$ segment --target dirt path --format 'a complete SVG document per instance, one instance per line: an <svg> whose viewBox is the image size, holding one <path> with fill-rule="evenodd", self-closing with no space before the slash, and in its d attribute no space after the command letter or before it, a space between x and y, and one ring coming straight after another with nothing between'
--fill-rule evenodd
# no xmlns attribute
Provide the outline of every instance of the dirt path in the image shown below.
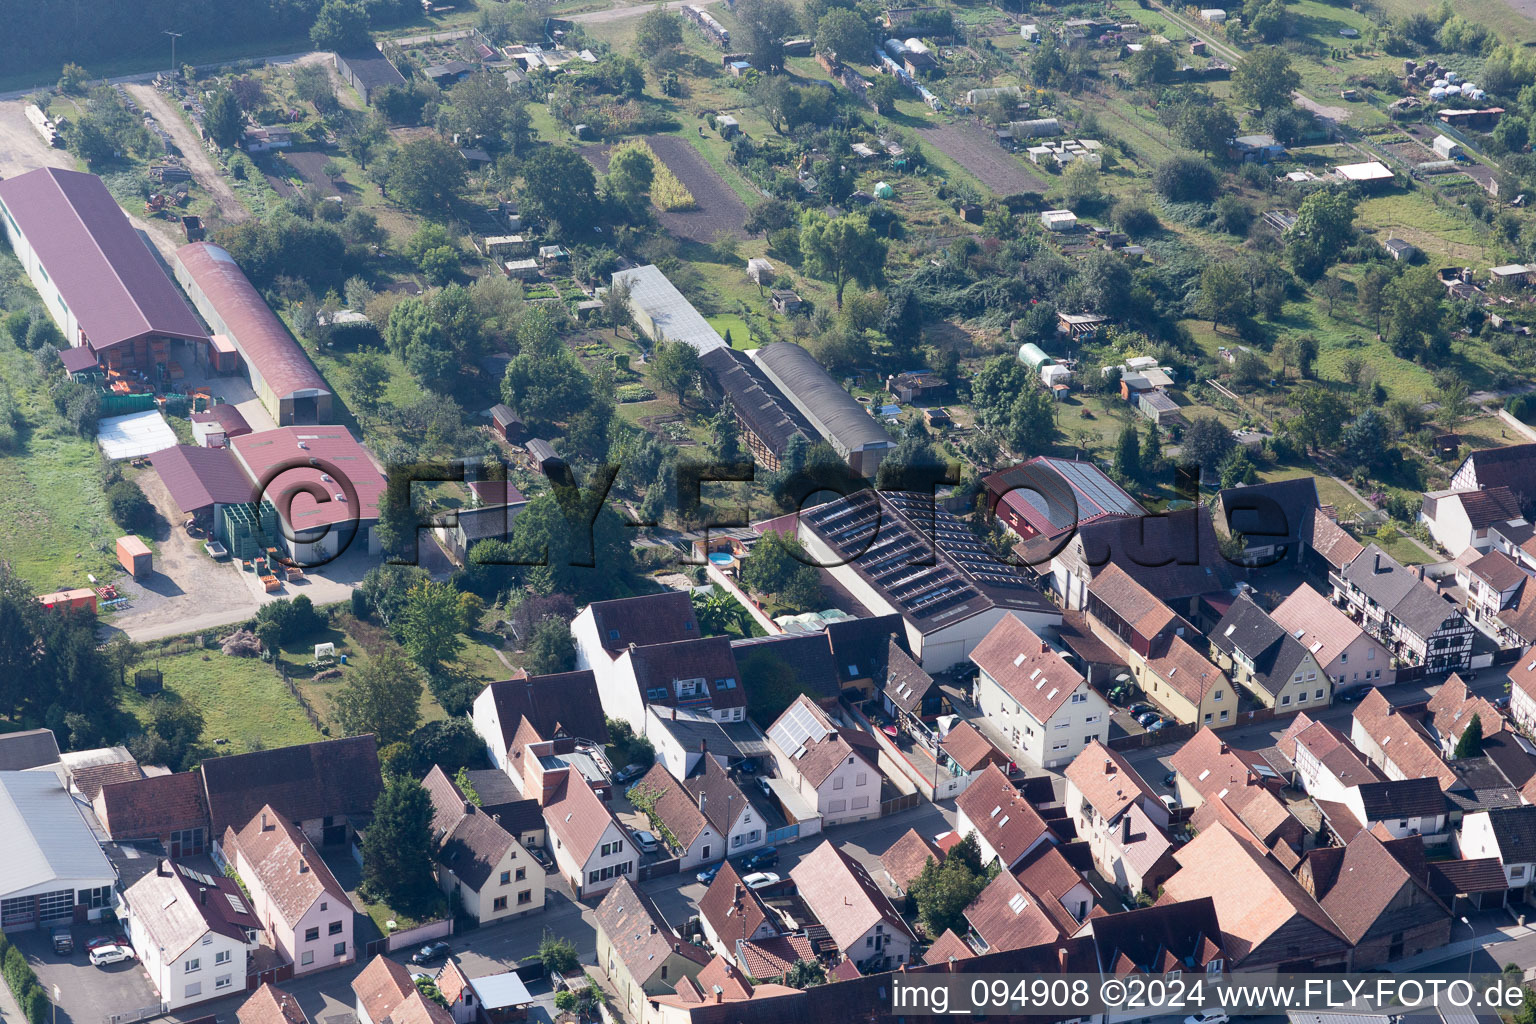
<svg viewBox="0 0 1536 1024"><path fill-rule="evenodd" d="M0 103L0 177L9 178L43 166L73 169L75 165L73 157L65 150L52 148L46 144L25 116L26 103L22 101Z"/></svg>
<svg viewBox="0 0 1536 1024"><path fill-rule="evenodd" d="M249 219L250 213L240 202L190 127L166 96L152 85L142 84L130 84L125 87L138 103L158 120L175 142L198 184L206 190L214 200L222 219L232 223Z"/></svg>
<svg viewBox="0 0 1536 1024"><path fill-rule="evenodd" d="M676 12L687 5L706 6L720 2L720 0L669 0L669 2L658 4L646 3L624 4L600 10L572 15L568 20L579 23L606 23L639 16L659 7Z"/></svg>
<svg viewBox="0 0 1536 1024"><path fill-rule="evenodd" d="M1048 182L1029 171L1018 158L1003 149L978 126L967 124L936 124L918 129L935 147L959 163L985 186L1000 196L1028 193L1044 193Z"/></svg>

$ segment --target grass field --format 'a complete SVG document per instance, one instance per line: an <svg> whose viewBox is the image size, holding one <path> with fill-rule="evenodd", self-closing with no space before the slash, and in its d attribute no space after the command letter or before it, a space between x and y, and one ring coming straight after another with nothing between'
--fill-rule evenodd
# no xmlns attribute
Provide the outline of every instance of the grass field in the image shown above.
<svg viewBox="0 0 1536 1024"><path fill-rule="evenodd" d="M141 667L160 669L168 699L185 701L197 708L204 720L203 743L223 755L311 742L321 738L271 665L256 658L227 657L215 648L161 658L147 657ZM121 698L121 709L143 722L148 719L150 699L126 688ZM228 741L216 746L216 740Z"/></svg>
<svg viewBox="0 0 1536 1024"><path fill-rule="evenodd" d="M1396 237L1416 245L1434 261L1437 256L1480 267L1504 263L1513 254L1482 224L1463 211L1437 205L1424 190L1368 198L1358 206L1357 225L1361 230L1375 231L1379 238Z"/></svg>
<svg viewBox="0 0 1536 1024"><path fill-rule="evenodd" d="M757 347L757 342L753 341L749 326L742 317L732 314L720 314L706 318L711 326L723 336L729 331L731 347L741 350Z"/></svg>

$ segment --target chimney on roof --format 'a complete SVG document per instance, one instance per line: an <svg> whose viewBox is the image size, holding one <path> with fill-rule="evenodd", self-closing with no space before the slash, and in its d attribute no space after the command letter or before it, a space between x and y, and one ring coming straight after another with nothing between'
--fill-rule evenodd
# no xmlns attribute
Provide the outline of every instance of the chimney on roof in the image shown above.
<svg viewBox="0 0 1536 1024"><path fill-rule="evenodd" d="M1067 973L1068 963L1068 951L1066 947L1058 947L1058 964L1060 972L1064 974Z"/></svg>
<svg viewBox="0 0 1536 1024"><path fill-rule="evenodd" d="M157 877L168 877L172 875L170 862L168 859L162 858L157 861L156 870Z"/></svg>
<svg viewBox="0 0 1536 1024"><path fill-rule="evenodd" d="M263 811L261 814L261 831L264 832L271 830L272 826L269 823L267 812Z"/></svg>
<svg viewBox="0 0 1536 1024"><path fill-rule="evenodd" d="M713 989L716 1004L723 1002L723 990L721 986L715 985Z"/></svg>
<svg viewBox="0 0 1536 1024"><path fill-rule="evenodd" d="M701 755L707 753L707 738L701 737L699 741L699 750Z"/></svg>
<svg viewBox="0 0 1536 1024"><path fill-rule="evenodd" d="M1042 638L1040 641L1040 653L1045 654L1049 652L1049 647L1046 641Z"/></svg>
<svg viewBox="0 0 1536 1024"><path fill-rule="evenodd" d="M658 930L657 924L652 923L650 926L650 934L656 934Z"/></svg>
<svg viewBox="0 0 1536 1024"><path fill-rule="evenodd" d="M1374 558L1374 567L1373 572L1379 574L1382 570L1382 552L1376 551Z"/></svg>
<svg viewBox="0 0 1536 1024"><path fill-rule="evenodd" d="M1122 818L1122 844L1129 844L1132 840L1132 822L1128 813Z"/></svg>
<svg viewBox="0 0 1536 1024"><path fill-rule="evenodd" d="M199 901L201 905L206 906L207 902L207 888L199 886Z"/></svg>
<svg viewBox="0 0 1536 1024"><path fill-rule="evenodd" d="M1115 762L1112 759L1106 758L1104 764L1104 770L1106 775L1111 775L1115 774L1116 770Z"/></svg>
<svg viewBox="0 0 1536 1024"><path fill-rule="evenodd" d="M1220 753L1224 755L1229 753L1230 749L1229 744L1224 741L1220 743Z"/></svg>

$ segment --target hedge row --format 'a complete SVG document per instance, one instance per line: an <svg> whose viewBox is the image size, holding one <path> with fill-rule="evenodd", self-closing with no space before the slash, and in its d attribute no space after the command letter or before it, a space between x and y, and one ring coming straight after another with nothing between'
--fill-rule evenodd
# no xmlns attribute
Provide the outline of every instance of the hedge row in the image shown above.
<svg viewBox="0 0 1536 1024"><path fill-rule="evenodd" d="M8 986L30 1024L45 1024L49 1017L51 1006L47 995L21 951L11 944L6 936L0 931L0 975Z"/></svg>

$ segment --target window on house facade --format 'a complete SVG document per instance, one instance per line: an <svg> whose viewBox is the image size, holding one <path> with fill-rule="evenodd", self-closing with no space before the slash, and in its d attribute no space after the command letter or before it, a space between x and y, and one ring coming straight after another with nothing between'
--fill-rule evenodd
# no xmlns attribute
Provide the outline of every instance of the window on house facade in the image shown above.
<svg viewBox="0 0 1536 1024"><path fill-rule="evenodd" d="M314 960L314 952L310 950L306 950L301 955L301 966L307 966L313 964Z"/></svg>
<svg viewBox="0 0 1536 1024"><path fill-rule="evenodd" d="M508 898L505 896L498 896L493 901L493 912L506 911L508 904Z"/></svg>
<svg viewBox="0 0 1536 1024"><path fill-rule="evenodd" d="M216 966L226 964L231 961L231 951L225 950L216 952L214 963L215 962Z"/></svg>
<svg viewBox="0 0 1536 1024"><path fill-rule="evenodd" d="M861 772L856 775L855 785L861 787L866 785L868 780L867 773Z"/></svg>
<svg viewBox="0 0 1536 1024"><path fill-rule="evenodd" d="M860 810L867 809L870 803L870 798L866 795L853 797L851 808L853 810Z"/></svg>
<svg viewBox="0 0 1536 1024"><path fill-rule="evenodd" d="M201 992L201 983L197 982L186 985L184 991L184 997L189 998L200 996Z"/></svg>
<svg viewBox="0 0 1536 1024"><path fill-rule="evenodd" d="M333 949L333 955L338 958L346 957L346 942L339 942L334 944Z"/></svg>
<svg viewBox="0 0 1536 1024"><path fill-rule="evenodd" d="M518 905L524 905L531 904L532 900L531 890L521 890L517 896L517 901Z"/></svg>
<svg viewBox="0 0 1536 1024"><path fill-rule="evenodd" d="M316 941L319 937L319 928L317 926L306 929L305 936L305 941Z"/></svg>
<svg viewBox="0 0 1536 1024"><path fill-rule="evenodd" d="M515 880L521 881L526 879L527 871L526 867L518 867L515 872Z"/></svg>
<svg viewBox="0 0 1536 1024"><path fill-rule="evenodd" d="M1224 699L1224 691L1218 689L1214 691L1213 698L1214 701L1220 701Z"/></svg>
<svg viewBox="0 0 1536 1024"><path fill-rule="evenodd" d="M1228 720L1229 716L1229 712L1226 710L1221 710L1219 714L1219 720L1224 722Z"/></svg>
<svg viewBox="0 0 1536 1024"><path fill-rule="evenodd" d="M1324 689L1318 688L1314 694L1314 699L1321 700L1324 696Z"/></svg>
<svg viewBox="0 0 1536 1024"><path fill-rule="evenodd" d="M1292 699L1290 695L1286 695L1282 697L1281 702L1282 706L1290 706Z"/></svg>
<svg viewBox="0 0 1536 1024"><path fill-rule="evenodd" d="M328 928L328 934L334 936L342 933L343 927L343 922L338 920L329 923Z"/></svg>
<svg viewBox="0 0 1536 1024"><path fill-rule="evenodd" d="M1070 699L1070 703L1076 704L1086 702L1088 698L1085 693L1073 693Z"/></svg>
<svg viewBox="0 0 1536 1024"><path fill-rule="evenodd" d="M232 983L232 975L226 975L216 977L215 986L216 990L222 990L231 987Z"/></svg>
<svg viewBox="0 0 1536 1024"><path fill-rule="evenodd" d="M1208 724L1213 721L1213 713L1205 713L1203 717L1204 723Z"/></svg>
<svg viewBox="0 0 1536 1024"><path fill-rule="evenodd" d="M103 908L111 905L112 899L112 886L104 886L90 889L83 889L78 891L76 899L77 905L95 909Z"/></svg>
<svg viewBox="0 0 1536 1024"><path fill-rule="evenodd" d="M509 884L511 880L510 871L503 871L500 873L499 884L504 885Z"/></svg>
<svg viewBox="0 0 1536 1024"><path fill-rule="evenodd" d="M200 970L200 958L190 958L185 962L184 973L193 973Z"/></svg>

